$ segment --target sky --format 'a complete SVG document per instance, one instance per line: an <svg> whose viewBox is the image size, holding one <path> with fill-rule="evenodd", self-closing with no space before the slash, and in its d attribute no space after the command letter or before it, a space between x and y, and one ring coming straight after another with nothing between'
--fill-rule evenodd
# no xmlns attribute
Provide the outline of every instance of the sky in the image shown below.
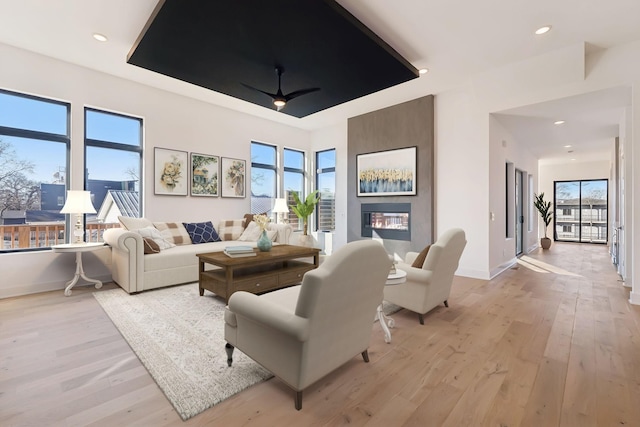
<svg viewBox="0 0 640 427"><path fill-rule="evenodd" d="M67 127L67 104L54 102L46 102L0 92L0 126L43 132L65 136L69 134ZM57 172L64 174L66 162L66 147L65 143L1 135L0 140L10 143L18 159L31 161L35 166L30 178L38 182L51 183L55 179L53 175ZM140 120L87 109L86 118L88 138L131 145L139 145L141 138ZM132 168L136 170L139 168L139 155L135 153L92 147L87 148L87 168L90 179L118 180L131 180L131 176L127 173L127 169Z"/></svg>

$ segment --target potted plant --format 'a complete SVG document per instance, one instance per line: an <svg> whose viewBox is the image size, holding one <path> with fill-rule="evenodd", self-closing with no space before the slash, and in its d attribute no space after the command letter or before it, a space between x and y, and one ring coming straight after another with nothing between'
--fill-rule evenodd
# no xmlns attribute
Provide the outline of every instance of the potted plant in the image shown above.
<svg viewBox="0 0 640 427"><path fill-rule="evenodd" d="M539 194L534 194L534 205L538 211L545 225L544 232L544 236L541 240L541 245L543 249L549 249L551 245L551 239L547 237L547 229L552 219L553 213L551 209L552 203L544 200L544 192Z"/></svg>
<svg viewBox="0 0 640 427"><path fill-rule="evenodd" d="M308 236L308 217L313 213L314 209L320 198L317 189L308 195L304 201L300 199L296 191L291 191L294 199L295 205L291 205L291 210L300 218L303 220L303 236Z"/></svg>

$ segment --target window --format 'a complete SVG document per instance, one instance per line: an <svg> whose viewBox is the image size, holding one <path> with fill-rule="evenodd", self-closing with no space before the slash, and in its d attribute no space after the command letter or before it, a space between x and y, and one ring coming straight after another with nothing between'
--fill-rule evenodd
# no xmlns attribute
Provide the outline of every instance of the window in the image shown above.
<svg viewBox="0 0 640 427"><path fill-rule="evenodd" d="M85 107L85 189L90 191L96 214L88 214L86 218L87 241L100 241L106 224L118 224L118 216L141 217L142 161L142 119Z"/></svg>
<svg viewBox="0 0 640 427"><path fill-rule="evenodd" d="M61 207L60 200L64 201L67 180L70 139L70 104L4 90L0 90L0 233L2 240L0 251L17 251L48 247L54 244L64 243L65 229L65 215L60 213Z"/></svg>
<svg viewBox="0 0 640 427"><path fill-rule="evenodd" d="M271 211L277 192L276 188L277 182L276 147L262 143L252 142L251 145L251 213L257 214Z"/></svg>
<svg viewBox="0 0 640 427"><path fill-rule="evenodd" d="M335 182L336 152L334 148L327 150L316 152L316 188L319 192L320 200L316 207L316 227L317 231L331 231L335 230Z"/></svg>
<svg viewBox="0 0 640 427"><path fill-rule="evenodd" d="M305 157L303 152L285 148L284 151L284 189L287 200L287 204L290 206L295 203L291 193L295 191L302 200L306 197L305 190ZM298 218L294 212L290 211L288 216L289 224L297 231L303 230L303 224L302 220Z"/></svg>
<svg viewBox="0 0 640 427"><path fill-rule="evenodd" d="M607 234L608 224L608 180L604 179L598 180L554 181L554 207L555 211L554 220L556 236L556 240L589 243L597 243L606 244L608 238Z"/></svg>

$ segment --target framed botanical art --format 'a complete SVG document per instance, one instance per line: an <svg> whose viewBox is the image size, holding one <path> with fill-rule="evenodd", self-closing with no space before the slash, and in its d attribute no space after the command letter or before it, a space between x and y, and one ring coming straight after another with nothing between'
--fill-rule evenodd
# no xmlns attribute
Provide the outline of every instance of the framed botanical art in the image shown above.
<svg viewBox="0 0 640 427"><path fill-rule="evenodd" d="M221 196L226 197L245 198L245 193L246 169L246 164L245 160L228 158L222 157L221 162Z"/></svg>
<svg viewBox="0 0 640 427"><path fill-rule="evenodd" d="M189 179L188 166L188 153L184 151L159 148L155 148L154 155L154 193L158 195L175 195L186 196L187 192Z"/></svg>
<svg viewBox="0 0 640 427"><path fill-rule="evenodd" d="M357 196L383 196L416 195L416 162L417 146L358 155L357 156Z"/></svg>
<svg viewBox="0 0 640 427"><path fill-rule="evenodd" d="M219 182L218 178L219 166L219 156L196 153L190 153L191 165L191 171L190 192L191 196L200 196L217 197L219 194Z"/></svg>

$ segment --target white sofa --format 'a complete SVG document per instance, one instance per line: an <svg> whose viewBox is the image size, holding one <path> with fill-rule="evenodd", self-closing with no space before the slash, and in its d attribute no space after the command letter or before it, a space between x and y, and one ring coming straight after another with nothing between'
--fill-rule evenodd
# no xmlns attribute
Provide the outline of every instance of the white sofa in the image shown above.
<svg viewBox="0 0 640 427"><path fill-rule="evenodd" d="M144 243L143 238L136 230L130 231L125 228L106 229L103 236L105 242L111 247L111 267L113 280L128 293L135 293L151 289L198 281L199 277L199 261L196 254L218 251L222 251L227 246L249 245L255 247L256 241L225 240L214 242L195 244L188 243L162 250L157 253L144 254ZM270 228L276 231L274 242L281 244L288 244L292 229L288 224L269 224Z"/></svg>

